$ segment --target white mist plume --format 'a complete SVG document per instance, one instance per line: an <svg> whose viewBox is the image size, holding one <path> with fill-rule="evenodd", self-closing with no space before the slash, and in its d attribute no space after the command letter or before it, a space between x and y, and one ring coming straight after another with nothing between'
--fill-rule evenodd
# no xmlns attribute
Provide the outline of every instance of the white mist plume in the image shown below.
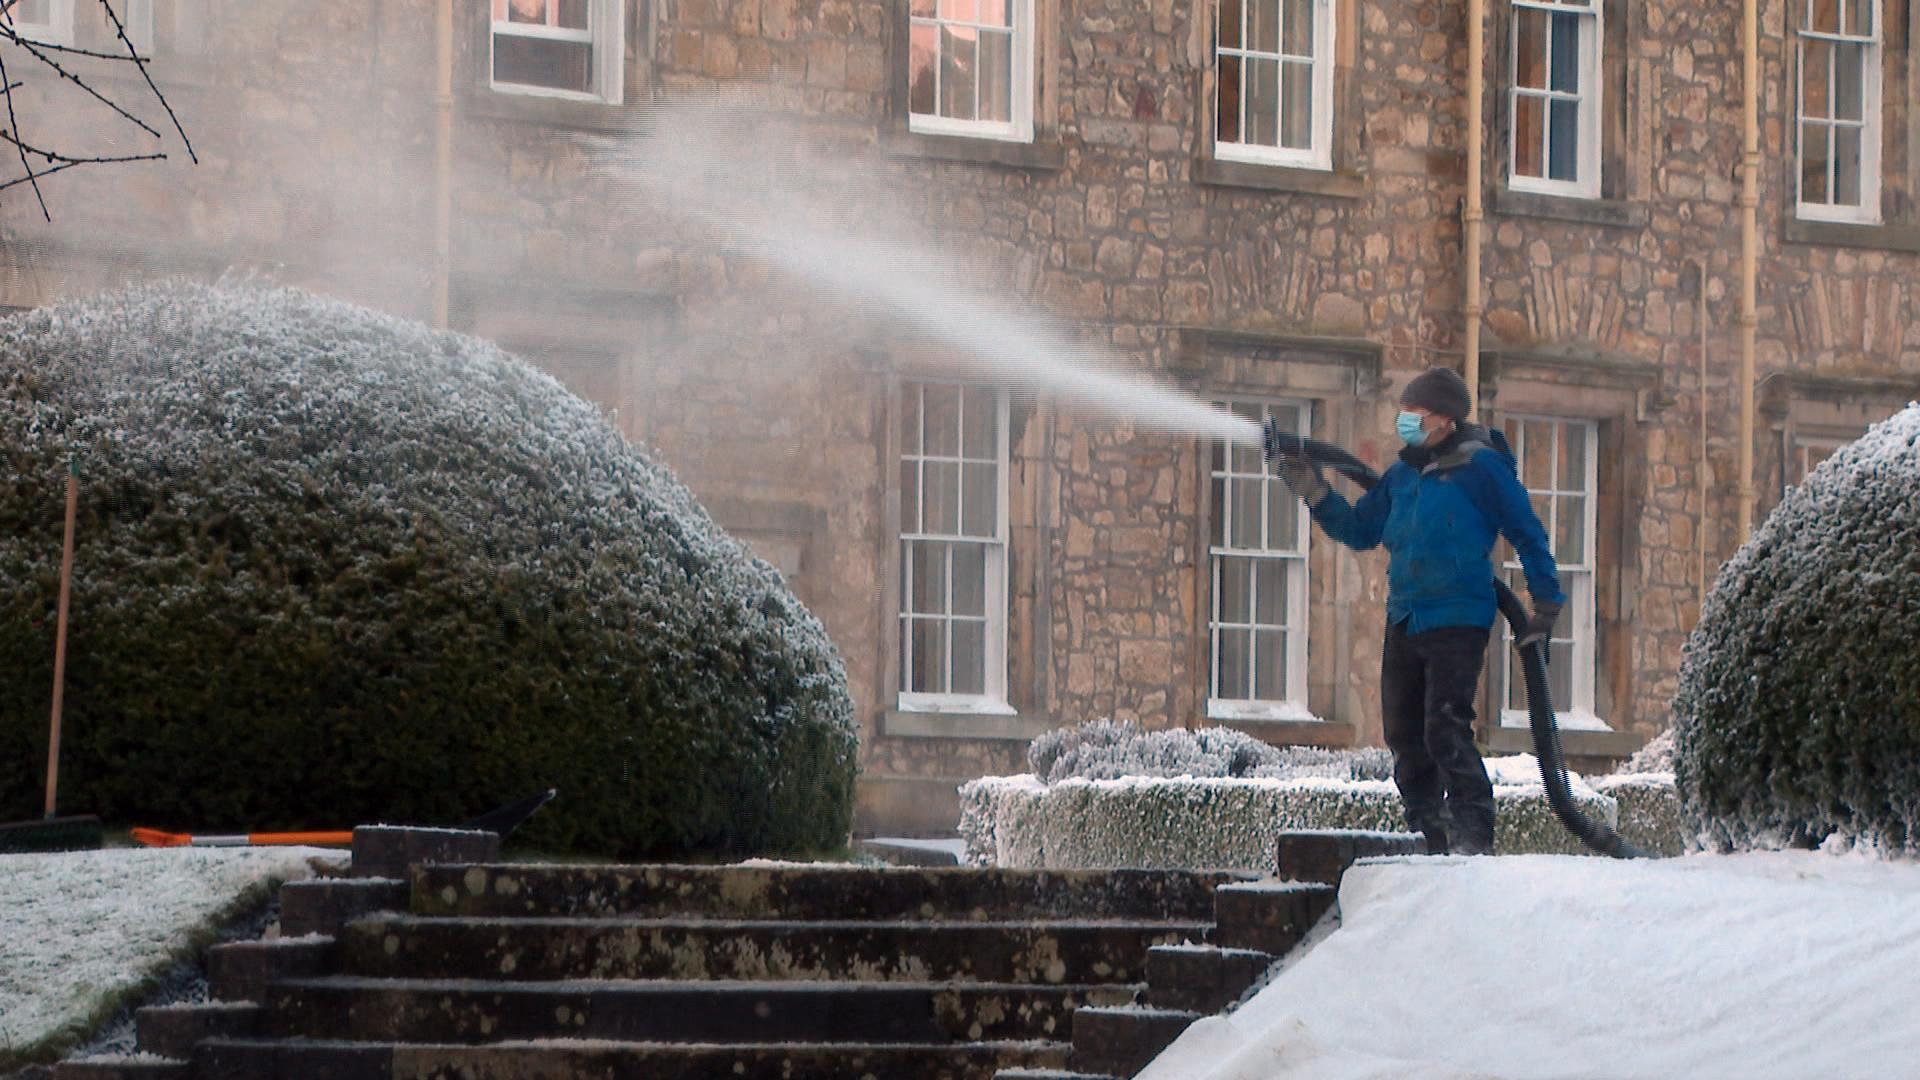
<svg viewBox="0 0 1920 1080"><path fill-rule="evenodd" d="M1046 393L1081 407L1130 420L1140 428L1259 445L1260 429L1253 423L1129 372L1105 349L1072 340L1062 328L969 285L991 272L962 264L926 245L907 242L914 231L877 200L878 167L863 171L861 156L816 151L737 91L660 107L638 129L618 137L593 139L591 152L597 167L649 210L683 216L718 232L724 248L754 257L847 299L875 305L927 336L955 348L970 369L1010 388Z"/></svg>

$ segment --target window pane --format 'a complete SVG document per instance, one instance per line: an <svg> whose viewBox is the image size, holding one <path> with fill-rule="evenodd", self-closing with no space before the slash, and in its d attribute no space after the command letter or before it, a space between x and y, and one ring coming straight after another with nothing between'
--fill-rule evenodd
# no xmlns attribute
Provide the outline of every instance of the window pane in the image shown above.
<svg viewBox="0 0 1920 1080"><path fill-rule="evenodd" d="M1279 61L1255 58L1247 61L1246 107L1247 111L1245 140L1249 145L1278 146L1278 123Z"/></svg>
<svg viewBox="0 0 1920 1080"><path fill-rule="evenodd" d="M936 16L937 8L935 0L910 0L910 15L915 18L932 18Z"/></svg>
<svg viewBox="0 0 1920 1080"><path fill-rule="evenodd" d="M979 21L985 25L1011 28L1013 24L1013 0L979 0Z"/></svg>
<svg viewBox="0 0 1920 1080"><path fill-rule="evenodd" d="M963 418L965 431L964 456L976 460L995 461L998 457L997 435L998 419L997 395L993 390L970 389L965 392Z"/></svg>
<svg viewBox="0 0 1920 1080"><path fill-rule="evenodd" d="M1252 664L1256 676L1252 695L1257 699L1268 701L1286 700L1286 635L1283 631L1261 630L1253 632L1253 651Z"/></svg>
<svg viewBox="0 0 1920 1080"><path fill-rule="evenodd" d="M509 0L507 18L508 22L546 25L548 18L548 0Z"/></svg>
<svg viewBox="0 0 1920 1080"><path fill-rule="evenodd" d="M911 386L904 389L901 398L901 445L903 455L914 455L921 452L920 431L920 421L922 397L920 388Z"/></svg>
<svg viewBox="0 0 1920 1080"><path fill-rule="evenodd" d="M1283 104L1281 145L1295 149L1311 149L1313 124L1313 64L1304 62L1286 62L1284 66L1285 82L1283 89Z"/></svg>
<svg viewBox="0 0 1920 1080"><path fill-rule="evenodd" d="M582 30L590 30L589 19L590 0L557 0L557 17L555 25L565 29Z"/></svg>
<svg viewBox="0 0 1920 1080"><path fill-rule="evenodd" d="M1223 699L1244 700L1249 697L1250 681L1249 658L1250 640L1249 631L1223 629L1218 632L1219 655L1216 659L1217 677L1215 695Z"/></svg>
<svg viewBox="0 0 1920 1080"><path fill-rule="evenodd" d="M952 674L950 692L957 694L982 694L986 692L985 680L986 658L986 623L979 621L957 621L949 625L952 638Z"/></svg>
<svg viewBox="0 0 1920 1080"><path fill-rule="evenodd" d="M1586 491L1587 477L1586 451L1588 436L1587 430L1570 425L1563 433L1559 487L1563 491Z"/></svg>
<svg viewBox="0 0 1920 1080"><path fill-rule="evenodd" d="M941 19L968 22L977 21L979 14L979 0L939 0L939 14Z"/></svg>
<svg viewBox="0 0 1920 1080"><path fill-rule="evenodd" d="M922 532L939 535L956 535L960 533L960 486L959 463L929 461L922 464L924 489L922 512Z"/></svg>
<svg viewBox="0 0 1920 1080"><path fill-rule="evenodd" d="M1268 482L1268 525L1266 546L1271 550L1294 551L1300 547L1298 530L1300 526L1299 518L1300 498L1279 482Z"/></svg>
<svg viewBox="0 0 1920 1080"><path fill-rule="evenodd" d="M1210 453L1210 470L1214 473L1224 472L1226 468L1226 453L1227 443L1223 440L1215 440L1211 442Z"/></svg>
<svg viewBox="0 0 1920 1080"><path fill-rule="evenodd" d="M915 22L911 28L909 63L909 106L912 113L922 115L933 115L935 110L935 72L938 55L938 28L933 24Z"/></svg>
<svg viewBox="0 0 1920 1080"><path fill-rule="evenodd" d="M1573 642L1554 641L1549 644L1549 661L1548 680L1553 706L1556 712L1566 712L1574 707L1572 691L1573 661Z"/></svg>
<svg viewBox="0 0 1920 1080"><path fill-rule="evenodd" d="M1581 89L1579 76L1580 56L1580 37L1583 30L1583 17L1577 14L1556 12L1552 14L1551 47L1551 89L1564 93L1578 93Z"/></svg>
<svg viewBox="0 0 1920 1080"><path fill-rule="evenodd" d="M1217 98L1216 139L1222 142L1238 143L1243 141L1241 125L1242 81L1241 75L1242 61L1238 56L1221 55L1219 59L1219 86Z"/></svg>
<svg viewBox="0 0 1920 1080"><path fill-rule="evenodd" d="M1535 9L1516 9L1515 84L1521 88L1546 89L1546 66L1549 13Z"/></svg>
<svg viewBox="0 0 1920 1080"><path fill-rule="evenodd" d="M1830 202L1827 178L1829 160L1828 129L1824 124L1808 123L1803 126L1803 139L1801 173L1801 200L1808 203L1823 204Z"/></svg>
<svg viewBox="0 0 1920 1080"><path fill-rule="evenodd" d="M1264 626L1286 626L1288 574L1288 562L1280 559L1262 559L1255 561L1255 617L1253 621Z"/></svg>
<svg viewBox="0 0 1920 1080"><path fill-rule="evenodd" d="M903 460L900 464L901 515L900 528L903 532L916 533L923 531L920 516L919 481L919 465L917 460Z"/></svg>
<svg viewBox="0 0 1920 1080"><path fill-rule="evenodd" d="M1550 421L1524 421L1523 426L1524 445L1521 450L1521 474L1524 485L1531 491L1550 490L1552 485L1555 425Z"/></svg>
<svg viewBox="0 0 1920 1080"><path fill-rule="evenodd" d="M1243 12L1241 0L1219 0L1218 43L1222 48L1240 48L1242 43L1242 26Z"/></svg>
<svg viewBox="0 0 1920 1080"><path fill-rule="evenodd" d="M1802 96L1804 115L1809 117L1830 118L1832 114L1829 93L1832 51L1829 43L1809 40L1803 42L1803 92Z"/></svg>
<svg viewBox="0 0 1920 1080"><path fill-rule="evenodd" d="M977 537L996 537L998 530L998 470L996 465L967 463L964 467L963 530L965 535Z"/></svg>
<svg viewBox="0 0 1920 1080"><path fill-rule="evenodd" d="M1247 0L1248 5L1250 41L1247 48L1261 52L1274 53L1279 52L1279 6L1282 0Z"/></svg>
<svg viewBox="0 0 1920 1080"><path fill-rule="evenodd" d="M1211 508L1210 547L1225 547L1225 525L1231 511L1226 499L1226 480L1217 476L1211 482Z"/></svg>
<svg viewBox="0 0 1920 1080"><path fill-rule="evenodd" d="M1235 478L1230 481L1230 491L1233 502L1229 546L1239 549L1255 550L1260 548L1262 519L1260 493L1264 480L1258 477Z"/></svg>
<svg viewBox="0 0 1920 1080"><path fill-rule="evenodd" d="M1818 32L1831 33L1838 33L1841 28L1839 22L1839 0L1809 0L1809 8L1808 29Z"/></svg>
<svg viewBox="0 0 1920 1080"><path fill-rule="evenodd" d="M1522 95L1515 99L1514 148L1514 170L1516 175L1537 178L1544 176L1543 148L1544 126L1544 100L1538 97Z"/></svg>
<svg viewBox="0 0 1920 1080"><path fill-rule="evenodd" d="M978 544L955 544L953 548L952 563L953 595L953 615L986 616L986 546Z"/></svg>
<svg viewBox="0 0 1920 1080"><path fill-rule="evenodd" d="M1875 36L1873 0L1847 0L1845 7L1846 23L1843 31L1853 35Z"/></svg>
<svg viewBox="0 0 1920 1080"><path fill-rule="evenodd" d="M1580 101L1556 98L1550 105L1551 130L1549 138L1549 177L1556 180L1574 181L1578 179L1579 122L1578 113Z"/></svg>
<svg viewBox="0 0 1920 1080"><path fill-rule="evenodd" d="M926 386L923 391L924 395L925 453L932 456L958 457L960 446L959 388L947 386Z"/></svg>
<svg viewBox="0 0 1920 1080"><path fill-rule="evenodd" d="M1583 565L1588 561L1586 534L1586 499L1579 496L1563 496L1558 501L1558 520L1556 524L1557 535L1554 539L1554 551L1557 562L1567 565Z"/></svg>
<svg viewBox="0 0 1920 1080"><path fill-rule="evenodd" d="M1835 84L1833 101L1836 118L1859 121L1864 118L1864 89L1863 85L1867 47L1858 45L1836 46L1833 52Z"/></svg>
<svg viewBox="0 0 1920 1080"><path fill-rule="evenodd" d="M593 90L592 45L586 42L545 40L506 33L494 34L493 65L493 80L497 83L520 85L587 93Z"/></svg>
<svg viewBox="0 0 1920 1080"><path fill-rule="evenodd" d="M1312 56L1314 48L1314 0L1285 0L1283 31L1284 52L1294 56Z"/></svg>
<svg viewBox="0 0 1920 1080"><path fill-rule="evenodd" d="M1216 600L1217 622L1245 624L1250 622L1251 559L1237 557L1223 556L1218 559L1218 593Z"/></svg>
<svg viewBox="0 0 1920 1080"><path fill-rule="evenodd" d="M1847 126L1832 129L1834 168L1832 200L1835 205L1858 206L1862 204L1861 178L1862 128Z"/></svg>
<svg viewBox="0 0 1920 1080"><path fill-rule="evenodd" d="M978 65L975 31L942 25L940 43L940 116L962 120L975 120L975 75Z"/></svg>
<svg viewBox="0 0 1920 1080"><path fill-rule="evenodd" d="M1232 472L1243 475L1262 475L1265 468L1264 451L1259 447L1252 447L1236 444L1232 452Z"/></svg>
<svg viewBox="0 0 1920 1080"><path fill-rule="evenodd" d="M1547 532L1549 544L1553 540L1552 495L1532 494L1530 498L1530 503L1543 528Z"/></svg>
<svg viewBox="0 0 1920 1080"><path fill-rule="evenodd" d="M911 655L912 677L910 688L912 692L931 693L947 693L945 674L945 622L933 619L911 619Z"/></svg>
<svg viewBox="0 0 1920 1080"><path fill-rule="evenodd" d="M998 122L1010 122L1013 91L1012 33L981 31L980 51L979 119Z"/></svg>
<svg viewBox="0 0 1920 1080"><path fill-rule="evenodd" d="M944 614L947 610L947 581L948 545L940 543L916 542L910 545L910 590L908 611L917 614Z"/></svg>

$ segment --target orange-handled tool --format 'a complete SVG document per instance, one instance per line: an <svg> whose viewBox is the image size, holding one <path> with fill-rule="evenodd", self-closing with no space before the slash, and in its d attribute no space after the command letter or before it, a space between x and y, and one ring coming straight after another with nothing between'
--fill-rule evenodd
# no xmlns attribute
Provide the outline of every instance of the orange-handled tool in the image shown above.
<svg viewBox="0 0 1920 1080"><path fill-rule="evenodd" d="M202 846L207 847L262 846L351 846L353 835L351 831L327 831L231 834L189 834L171 833L149 828L137 827L131 830L132 839L146 847Z"/></svg>

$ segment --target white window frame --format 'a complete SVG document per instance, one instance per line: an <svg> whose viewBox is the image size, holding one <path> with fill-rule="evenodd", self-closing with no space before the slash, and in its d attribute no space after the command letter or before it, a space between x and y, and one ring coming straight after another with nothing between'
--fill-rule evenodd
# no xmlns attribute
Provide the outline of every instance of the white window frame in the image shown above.
<svg viewBox="0 0 1920 1080"><path fill-rule="evenodd" d="M1261 545L1258 549L1232 547L1231 507L1233 478L1244 479L1257 474L1234 470L1234 446L1216 446L1225 469L1215 469L1209 460L1208 484L1221 480L1223 497L1208 510L1221 525L1222 544L1211 544L1212 519L1207 523L1209 542L1206 570L1209 584L1207 695L1207 717L1216 720L1319 721L1307 708L1309 555L1313 533L1306 505L1260 463L1258 474L1263 481L1260 505ZM1258 686L1260 650L1252 644L1254 631L1279 629L1285 631L1287 674L1284 699L1234 698L1220 696L1221 642L1222 630L1245 629L1250 635L1249 690ZM1257 594L1249 594L1247 624L1222 622L1222 562L1226 557L1285 563L1287 598L1284 628L1258 622ZM1271 498L1292 498L1297 502L1298 545L1290 550L1270 546L1266 534ZM1311 402L1291 399L1222 398L1217 402L1224 408L1258 409L1261 421L1281 410L1293 410L1302 435L1311 429ZM1249 575L1249 590L1257 590L1258 575Z"/></svg>
<svg viewBox="0 0 1920 1080"><path fill-rule="evenodd" d="M1795 189L1796 217L1807 220L1876 224L1881 222L1881 155L1883 132L1882 97L1883 65L1883 6L1880 0L1866 0L1872 25L1870 34L1844 33L1848 3L1836 4L1842 32L1834 33L1810 30L1814 0L1803 0L1801 21L1795 32ZM1860 205L1806 202L1805 194L1806 131L1810 123L1827 128L1828 142L1826 189L1830 200L1834 197L1837 172L1834 134L1842 127L1860 128ZM1833 117L1809 117L1806 113L1806 46L1809 41L1827 42L1833 54L1828 66L1828 111L1837 111L1838 56L1841 46L1862 47L1862 118L1856 122Z"/></svg>
<svg viewBox="0 0 1920 1080"><path fill-rule="evenodd" d="M1007 122L961 119L913 112L911 105L911 69L909 65L906 93L909 132L1014 142L1032 142L1034 137L1035 37L1035 0L1008 0L1013 4L1011 58L1010 118ZM908 40L903 47L911 49L912 27L933 25L937 30L942 25L982 26L979 22L939 17L937 0L934 16L914 15L909 0L901 0L909 3L908 22ZM941 58L936 54L934 64L936 109L940 98L938 83ZM978 74L976 70L975 88L976 114L979 100Z"/></svg>
<svg viewBox="0 0 1920 1080"><path fill-rule="evenodd" d="M1214 31L1215 108L1216 128L1219 114L1218 96L1226 92L1220 74L1222 56L1234 56L1240 59L1238 120L1242 139L1227 139L1216 129L1214 135L1214 157L1221 160L1322 170L1332 169L1332 138L1334 103L1334 0L1313 0L1313 53L1309 57L1285 53L1285 0L1242 0L1240 9L1242 22L1239 48L1221 46L1217 6L1215 10ZM1247 83L1251 59L1272 61L1280 71L1276 100L1280 116L1284 116L1285 102L1279 98L1285 87L1285 63L1307 61L1313 65L1311 146L1304 148L1259 145L1243 142L1247 120ZM1256 50L1248 39L1251 4L1269 2L1276 4L1277 51Z"/></svg>
<svg viewBox="0 0 1920 1080"><path fill-rule="evenodd" d="M1511 0L1508 88L1508 183L1511 190L1590 199L1601 196L1601 140L1605 94L1601 82L1604 39L1603 0L1569 0L1557 3L1550 0ZM1579 89L1571 93L1551 89L1552 22L1549 18L1545 63L1547 89L1523 88L1518 82L1521 13L1525 11L1540 11L1552 14L1571 14L1581 18L1582 36L1578 66ZM1569 181L1519 174L1519 102L1523 97L1543 100L1541 143L1543 172L1551 169L1552 100L1574 100L1579 106L1576 157L1576 180Z"/></svg>
<svg viewBox="0 0 1920 1080"><path fill-rule="evenodd" d="M19 21L11 9L8 16L16 35L38 42L70 46L75 44L75 30L73 0L48 0L48 21L43 23Z"/></svg>
<svg viewBox="0 0 1920 1080"><path fill-rule="evenodd" d="M588 0L588 29L584 31L553 28L493 19L491 3L486 10L489 17L487 71L489 88L499 93L595 102L613 105L621 104L624 90L624 62L625 0ZM503 34L522 38L588 42L592 48L595 86L592 91L582 92L527 84L502 82L493 78L496 69L495 48L498 38Z"/></svg>
<svg viewBox="0 0 1920 1080"><path fill-rule="evenodd" d="M1594 709L1597 647L1596 590L1597 577L1598 421L1578 418L1532 414L1507 414L1501 418L1521 425L1512 447L1523 478L1526 474L1525 424L1529 422L1554 424L1553 460L1550 470L1552 488L1528 491L1531 496L1547 496L1549 512L1544 522L1550 549L1557 549L1560 496L1581 496L1583 504L1585 547L1583 560L1577 564L1561 564L1555 551L1562 587L1568 598L1552 640L1572 643L1571 702L1554 701L1557 723L1566 730L1612 730ZM1495 701L1502 727L1523 728L1530 725L1527 711L1508 708L1512 681L1521 677L1512 628L1500 619L1503 659ZM1584 473L1581 491L1561 489L1559 440L1574 432L1584 440ZM1509 544L1501 568L1506 579L1517 582L1524 569Z"/></svg>
<svg viewBox="0 0 1920 1080"><path fill-rule="evenodd" d="M1010 396L1005 390L994 390L996 437L995 535L989 538L952 533L920 532L920 522L899 521L896 557L902 560L898 579L901 587L894 631L899 653L898 709L902 711L1016 716L1007 699L1008 556L1008 480L1010 453ZM984 570L985 652L984 693L976 694L911 692L913 659L909 626L918 616L910 610L912 587L912 546L917 542L976 543L985 547ZM964 464L986 460L966 457L964 407L966 392L989 389L976 384L930 379L918 379L901 384L901 407L918 409L919 447L901 445L895 468L911 464L916 468L917 506L923 522L925 511L925 467L928 462L960 464L959 498L965 499ZM925 387L952 389L961 392L959 457L925 454ZM949 554L945 621L953 622L953 573ZM948 633L944 653L951 686L952 636ZM964 523L964 500L960 517Z"/></svg>

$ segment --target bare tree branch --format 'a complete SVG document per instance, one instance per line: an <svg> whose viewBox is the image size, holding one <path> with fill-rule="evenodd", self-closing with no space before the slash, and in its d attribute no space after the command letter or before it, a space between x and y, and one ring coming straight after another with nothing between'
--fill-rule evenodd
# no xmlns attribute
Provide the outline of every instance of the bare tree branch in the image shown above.
<svg viewBox="0 0 1920 1080"><path fill-rule="evenodd" d="M146 61L138 55L138 51L126 33L124 25L108 0L99 0L101 7L114 27L116 35L127 48L128 57L138 70L167 113L188 152L190 160L197 165L198 160L191 143L173 110L164 95L154 83L147 69ZM1 75L0 81L5 81Z"/></svg>
<svg viewBox="0 0 1920 1080"><path fill-rule="evenodd" d="M12 30L0 24L0 40L9 40L24 49L58 74L113 110L117 113L155 138L161 138L161 133L100 93L84 81L67 70L32 41L22 37Z"/></svg>
<svg viewBox="0 0 1920 1080"><path fill-rule="evenodd" d="M0 142L17 146L22 152L42 158L49 163L58 162L68 165L118 163L147 160L163 160L167 157L163 151L144 154L93 156L75 156L49 150L22 141L0 129Z"/></svg>

